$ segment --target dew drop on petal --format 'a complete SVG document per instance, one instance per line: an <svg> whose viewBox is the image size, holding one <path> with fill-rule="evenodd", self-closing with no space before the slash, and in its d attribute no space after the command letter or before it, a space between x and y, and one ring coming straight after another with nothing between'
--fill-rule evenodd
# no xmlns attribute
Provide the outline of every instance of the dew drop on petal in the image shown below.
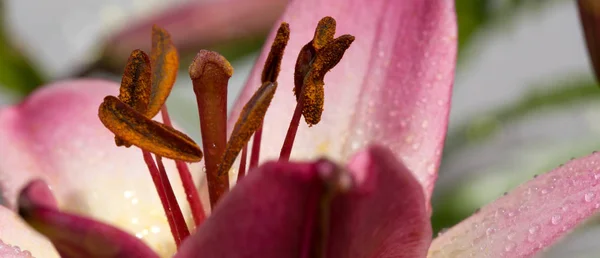
<svg viewBox="0 0 600 258"><path fill-rule="evenodd" d="M554 225L556 225L560 223L562 219L562 216L558 214L554 214L551 218L551 223Z"/></svg>
<svg viewBox="0 0 600 258"><path fill-rule="evenodd" d="M514 242L510 242L506 244L504 250L507 252L511 252L515 249L516 245Z"/></svg>
<svg viewBox="0 0 600 258"><path fill-rule="evenodd" d="M496 231L496 229L492 227L488 228L486 230L486 236L489 236L495 233Z"/></svg>
<svg viewBox="0 0 600 258"><path fill-rule="evenodd" d="M590 202L594 199L595 195L593 192L589 192L585 194L584 197L585 202Z"/></svg>
<svg viewBox="0 0 600 258"><path fill-rule="evenodd" d="M532 224L528 230L529 232L529 234L537 234L538 230L539 232L540 227L539 225L534 223L535 224Z"/></svg>

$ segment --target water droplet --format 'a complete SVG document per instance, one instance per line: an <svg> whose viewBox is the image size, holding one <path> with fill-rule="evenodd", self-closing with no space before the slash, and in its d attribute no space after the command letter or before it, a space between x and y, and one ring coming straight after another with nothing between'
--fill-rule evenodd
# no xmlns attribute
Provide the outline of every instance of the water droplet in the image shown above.
<svg viewBox="0 0 600 258"><path fill-rule="evenodd" d="M419 143L416 143L412 144L413 151L414 150L418 150L420 146L420 144Z"/></svg>
<svg viewBox="0 0 600 258"><path fill-rule="evenodd" d="M595 175L594 173L594 179L596 180L600 180L600 173L596 173Z"/></svg>
<svg viewBox="0 0 600 258"><path fill-rule="evenodd" d="M496 229L492 227L488 228L486 230L486 236L489 236L495 233L496 231Z"/></svg>
<svg viewBox="0 0 600 258"><path fill-rule="evenodd" d="M509 242L508 245L507 243L504 249L506 252L510 252L514 250L516 246L517 245L513 242Z"/></svg>
<svg viewBox="0 0 600 258"><path fill-rule="evenodd" d="M560 214L554 214L551 218L551 222L554 226L555 225L559 224L562 219L562 218Z"/></svg>
<svg viewBox="0 0 600 258"><path fill-rule="evenodd" d="M539 225L534 223L535 224L532 224L528 230L529 234L537 234L540 228L540 226Z"/></svg>
<svg viewBox="0 0 600 258"><path fill-rule="evenodd" d="M590 202L594 199L595 195L593 192L589 192L585 194L584 197L585 202Z"/></svg>
<svg viewBox="0 0 600 258"><path fill-rule="evenodd" d="M509 231L507 235L507 239L512 241L513 240L515 239L516 233L514 230L510 230L512 231Z"/></svg>

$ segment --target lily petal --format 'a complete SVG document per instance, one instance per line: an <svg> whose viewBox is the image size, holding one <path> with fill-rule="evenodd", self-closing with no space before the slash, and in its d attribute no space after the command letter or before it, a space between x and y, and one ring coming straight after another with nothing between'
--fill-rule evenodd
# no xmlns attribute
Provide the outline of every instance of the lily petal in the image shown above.
<svg viewBox="0 0 600 258"><path fill-rule="evenodd" d="M19 218L17 214L2 206L0 206L0 257L11 257L18 258L41 257L56 258L60 257L58 253L51 243L44 237L31 228Z"/></svg>
<svg viewBox="0 0 600 258"><path fill-rule="evenodd" d="M301 252L303 236L306 230L307 217L313 215L316 208L319 204L318 188L322 185L317 171L311 163L269 162L255 169L238 184L220 201L209 218L201 225L196 234L191 236L183 243L175 257L183 258L194 257L199 253L204 257L228 257L265 258L294 257Z"/></svg>
<svg viewBox="0 0 600 258"><path fill-rule="evenodd" d="M159 257L139 239L116 228L90 219L58 211L51 192L47 185L42 180L34 180L25 187L19 198L19 214L33 227L50 239L61 255L66 258L73 257L107 258L128 257L150 258Z"/></svg>
<svg viewBox="0 0 600 258"><path fill-rule="evenodd" d="M421 186L409 171L397 161L388 149L373 147L356 155L349 164L351 178L335 177L324 172L323 165L334 165L328 162L304 163L269 162L253 170L221 201L210 218L201 226L196 234L185 241L176 257L193 257L194 253L208 257L293 257L311 250L306 250L306 242L315 241L315 233L319 225L325 225L324 242L326 257L424 257L431 240L431 228ZM319 207L323 207L325 193L322 185L334 182L345 188L334 196L330 206L325 207L326 220L318 221Z"/></svg>
<svg viewBox="0 0 600 258"><path fill-rule="evenodd" d="M341 61L325 78L325 110L321 123L309 129L306 125L300 126L292 152L291 159L310 159L324 155L338 161L344 161L354 152L370 144L377 144L389 147L415 175L423 185L428 200L435 180L446 131L456 57L457 33L453 0L412 0L396 1L336 0L324 2L316 0L297 0L291 2L281 20L290 23L290 38L282 64L278 82L280 86L265 119L263 134L269 135L267 143L262 144L261 160L277 158L296 102L292 93L295 58L304 44L312 39L317 22L324 16L331 16L337 20L337 35L346 34L354 35L356 39ZM269 50L266 46L234 108L230 125L234 123L243 105L260 85L261 69ZM275 32L274 28L267 43L273 40Z"/></svg>
<svg viewBox="0 0 600 258"><path fill-rule="evenodd" d="M98 107L106 95L118 95L118 84L112 82L97 80L76 80L55 83L42 88L31 95L22 104L0 110L0 141L3 146L0 150L0 189L7 206L14 209L18 193L25 184L34 178L41 178L53 188L60 210L90 216L103 222L115 225L142 238L161 255L174 254L175 246L164 212L139 148L119 148L114 145L113 135L105 128L97 117ZM189 208L173 162L164 162L184 213L189 215ZM191 170L200 171L198 166Z"/></svg>
<svg viewBox="0 0 600 258"><path fill-rule="evenodd" d="M596 153L589 156L571 161L564 165L552 171L538 177L518 187L510 193L483 208L477 213L441 235L435 239L429 251L429 257L466 257L470 254L474 254L478 257L529 257L555 242L597 211L600 207L600 153Z"/></svg>
<svg viewBox="0 0 600 258"><path fill-rule="evenodd" d="M352 172L358 187L350 194L346 195L333 202L330 253L330 257L388 257L403 258L424 257L431 242L431 226L427 207L424 201L425 197L420 184L405 166L396 159L394 155L389 149L382 147L370 147L358 153L350 160L348 167Z"/></svg>

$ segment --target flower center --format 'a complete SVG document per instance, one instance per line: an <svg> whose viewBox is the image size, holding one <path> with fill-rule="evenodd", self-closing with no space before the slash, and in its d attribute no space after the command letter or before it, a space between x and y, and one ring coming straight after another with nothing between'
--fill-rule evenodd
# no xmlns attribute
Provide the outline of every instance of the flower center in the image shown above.
<svg viewBox="0 0 600 258"><path fill-rule="evenodd" d="M178 55L167 32L155 26L152 32L152 48L150 58L141 50L133 50L125 68L118 97L107 96L99 108L99 118L106 127L115 134L115 145L128 147L135 145L141 149L162 204L177 246L190 234L168 178L162 161L163 157L175 160L193 215L195 226L199 226L206 217L201 202L186 162L199 162L204 158L211 208L215 207L229 189L229 172L241 151L240 165L237 180L241 181L246 172L248 144L253 135L253 142L248 166L250 170L258 165L264 118L276 91L281 62L290 34L289 24L283 22L279 28L264 66L261 78L261 85L243 108L227 141L227 84L234 70L227 60L216 52L201 50L189 67L189 71L197 101L202 139L203 150L188 136L173 128L166 108L164 104L173 86L179 63ZM320 122L323 109L325 74L337 64L354 39L350 34L334 38L336 24L333 18L325 17L318 22L313 39L302 48L296 61L294 77L294 91L297 102L280 154L280 160L289 160L301 115L310 127ZM163 123L150 120L161 111Z"/></svg>

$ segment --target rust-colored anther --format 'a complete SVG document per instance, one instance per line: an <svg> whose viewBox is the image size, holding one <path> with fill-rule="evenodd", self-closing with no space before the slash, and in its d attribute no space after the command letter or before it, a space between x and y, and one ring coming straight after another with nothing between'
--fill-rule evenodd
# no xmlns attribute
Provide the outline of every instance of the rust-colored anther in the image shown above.
<svg viewBox="0 0 600 258"><path fill-rule="evenodd" d="M230 136L227 146L219 167L218 174L221 175L226 175L241 150L248 142L253 133L261 126L268 108L275 93L277 86L277 82L265 82L253 95L243 108Z"/></svg>
<svg viewBox="0 0 600 258"><path fill-rule="evenodd" d="M265 63L261 77L261 82L276 82L280 71L281 62L284 52L286 46L289 39L290 31L288 23L283 22L280 26L277 32L276 36L272 45L268 56Z"/></svg>
<svg viewBox="0 0 600 258"><path fill-rule="evenodd" d="M202 151L190 137L172 128L151 120L133 109L114 96L107 96L99 108L99 117L103 124L107 128L118 137L142 149L170 159L179 160L190 162L199 162L202 158Z"/></svg>
<svg viewBox="0 0 600 258"><path fill-rule="evenodd" d="M215 52L204 50L200 50L189 68L190 79L192 79L194 91L196 95L203 143L203 148L205 152L205 162L211 207L214 207L219 198L229 189L228 174L217 174L219 162L225 150L227 133L227 91L228 81L233 73L233 69L228 61L222 56Z"/></svg>
<svg viewBox="0 0 600 258"><path fill-rule="evenodd" d="M281 62L289 39L290 32L288 23L283 22L279 27L264 65L261 77L261 83L270 82L276 82L280 71ZM257 166L260 158L260 153L262 134L262 123L254 134L249 165L249 170Z"/></svg>
<svg viewBox="0 0 600 258"><path fill-rule="evenodd" d="M302 104L302 113L306 121L309 126L316 124L320 121L323 109L324 91L324 75L339 62L348 48L354 40L354 36L348 35L343 35L337 38L333 38L335 31L336 24L334 19L330 17L324 17L319 23L315 31L314 38L301 49L296 63L294 77L294 90L298 102Z"/></svg>
<svg viewBox="0 0 600 258"><path fill-rule="evenodd" d="M147 112L151 89L151 75L150 58L142 51L136 48L131 54L128 60L123 74L118 98L124 103L128 105L139 113L144 114ZM131 144L116 136L115 137L115 144L119 146L131 147Z"/></svg>
<svg viewBox="0 0 600 258"><path fill-rule="evenodd" d="M580 17L585 36L586 43L597 81L600 81L600 2L596 0L577 0L578 4Z"/></svg>
<svg viewBox="0 0 600 258"><path fill-rule="evenodd" d="M154 117L161 109L170 93L175 82L179 65L179 59L177 51L171 40L169 33L165 30L155 25L152 31L152 47L150 60L151 60L152 75L151 94L147 113L147 117Z"/></svg>

